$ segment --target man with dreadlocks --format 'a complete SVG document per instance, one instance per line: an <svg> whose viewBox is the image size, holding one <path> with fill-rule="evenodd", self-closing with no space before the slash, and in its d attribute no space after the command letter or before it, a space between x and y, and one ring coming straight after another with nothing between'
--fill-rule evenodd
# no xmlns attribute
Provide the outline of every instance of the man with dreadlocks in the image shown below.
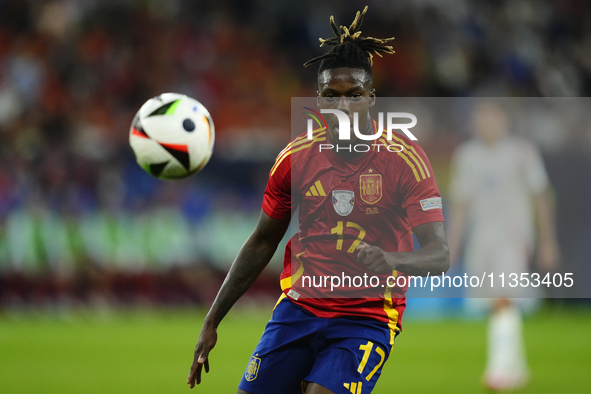
<svg viewBox="0 0 591 394"><path fill-rule="evenodd" d="M335 297L330 286L310 286L309 278L331 275L363 277L370 273L386 283L386 278L446 271L449 266L449 254L444 230L440 196L427 157L418 145L402 135L385 136L378 140L385 145L396 144L404 149L395 153L376 144L367 152L319 150L319 143L339 144L339 126L336 116L326 117L326 126L315 131L311 142L303 135L293 140L279 155L270 172L259 221L254 231L241 249L205 319L196 347L188 381L191 388L200 383L202 367L209 371L209 354L217 340L217 326L236 301L245 293L268 263L287 229L294 211L299 206L299 232L293 236L286 247L284 269L281 278L282 293L264 333L249 362L237 393L303 393L310 394L343 393L364 394L372 391L391 352L395 337L401 330L402 315L406 306L405 293L408 287L385 286L339 287ZM361 37L361 27L367 6L349 28L336 25L332 16L330 20L335 36L320 42L333 48L328 53L306 62L305 66L318 62L318 104L320 108L337 110L349 117L350 123L357 118L360 133L378 135L376 124L369 115L369 108L374 105L375 92L372 86L372 54L393 53L392 47L382 45L389 40ZM413 231L422 247L413 252ZM303 272L309 280L306 287Z"/></svg>

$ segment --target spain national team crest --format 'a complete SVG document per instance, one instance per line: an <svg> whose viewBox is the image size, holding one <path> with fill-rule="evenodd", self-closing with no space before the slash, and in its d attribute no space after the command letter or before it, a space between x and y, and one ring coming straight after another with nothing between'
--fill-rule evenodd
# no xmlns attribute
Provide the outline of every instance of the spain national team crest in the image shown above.
<svg viewBox="0 0 591 394"><path fill-rule="evenodd" d="M375 204L381 199L382 195L382 178L381 174L365 174L360 176L360 198L365 202L369 204Z"/></svg>
<svg viewBox="0 0 591 394"><path fill-rule="evenodd" d="M332 198L333 206L336 212L341 216L347 216L352 212L355 202L354 192L347 190L332 190Z"/></svg>
<svg viewBox="0 0 591 394"><path fill-rule="evenodd" d="M245 378L247 381L251 381L255 380L258 374L259 366L260 368L261 359L257 357L252 356L248 365L247 370L245 374Z"/></svg>

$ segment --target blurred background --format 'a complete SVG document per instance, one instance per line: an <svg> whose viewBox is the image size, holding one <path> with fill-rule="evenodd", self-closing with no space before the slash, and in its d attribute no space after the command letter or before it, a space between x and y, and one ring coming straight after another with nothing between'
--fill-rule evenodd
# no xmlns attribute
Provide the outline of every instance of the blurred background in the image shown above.
<svg viewBox="0 0 591 394"><path fill-rule="evenodd" d="M290 98L316 96L316 67L302 68L303 62L322 53L317 38L331 36L327 18L334 14L338 24L350 24L356 11L369 4L363 32L378 38L393 36L396 54L374 61L374 82L378 96L403 97L493 96L506 97L588 96L591 91L591 4L583 0L544 1L522 0L426 0L306 1L75 0L0 0L0 265L0 331L6 328L4 348L18 353L23 330L19 318L31 311L66 318L77 311L89 317L112 309L123 310L151 307L209 306L234 257L256 223L267 177L277 153L290 141ZM163 92L180 92L200 100L210 110L216 126L216 146L212 160L200 174L184 181L167 182L151 178L136 164L127 142L133 115L146 100ZM528 135L540 147L554 192L558 234L565 271L574 267L588 273L591 256L591 171L591 127L575 122L544 128L549 118ZM455 147L471 135L469 130L434 126L418 139L432 162L444 200L449 187L450 157ZM282 254L281 250L242 303L267 305L278 297ZM551 309L576 314L575 324L589 327L587 300L554 300ZM201 320L185 318L192 334L185 339L180 382ZM436 316L460 315L458 301L437 306ZM241 358L237 378L247 362ZM269 316L264 314L255 337ZM31 331L46 324L26 325Z"/></svg>

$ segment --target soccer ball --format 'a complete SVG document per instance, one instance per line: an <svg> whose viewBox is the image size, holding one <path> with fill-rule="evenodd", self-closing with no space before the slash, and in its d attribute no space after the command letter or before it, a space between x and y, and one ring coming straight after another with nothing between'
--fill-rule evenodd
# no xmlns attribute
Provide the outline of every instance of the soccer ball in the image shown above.
<svg viewBox="0 0 591 394"><path fill-rule="evenodd" d="M165 93L148 100L140 109L133 120L130 130L129 142L139 165L149 174L160 179L177 179L187 177L200 171L208 162L212 154L215 136L214 125L210 115L206 108L196 100L184 95L175 93Z"/></svg>

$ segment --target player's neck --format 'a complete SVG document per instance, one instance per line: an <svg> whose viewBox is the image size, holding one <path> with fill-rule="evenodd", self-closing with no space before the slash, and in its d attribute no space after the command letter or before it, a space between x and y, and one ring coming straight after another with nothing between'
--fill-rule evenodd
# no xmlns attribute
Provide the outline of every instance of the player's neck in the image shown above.
<svg viewBox="0 0 591 394"><path fill-rule="evenodd" d="M477 137L488 147L493 148L504 142L508 137L508 132L504 131L504 132L496 134L497 135L481 135Z"/></svg>
<svg viewBox="0 0 591 394"><path fill-rule="evenodd" d="M371 148L368 152L361 149L356 149L357 144L370 145L374 142L370 141L364 141L360 139L352 132L351 135L351 140L344 141L338 139L338 136L333 136L328 132L328 138L329 142L333 147L332 152L339 157L346 160L353 160L358 159L371 152ZM371 118L370 118L361 132L364 135L369 135L373 134L373 123Z"/></svg>

